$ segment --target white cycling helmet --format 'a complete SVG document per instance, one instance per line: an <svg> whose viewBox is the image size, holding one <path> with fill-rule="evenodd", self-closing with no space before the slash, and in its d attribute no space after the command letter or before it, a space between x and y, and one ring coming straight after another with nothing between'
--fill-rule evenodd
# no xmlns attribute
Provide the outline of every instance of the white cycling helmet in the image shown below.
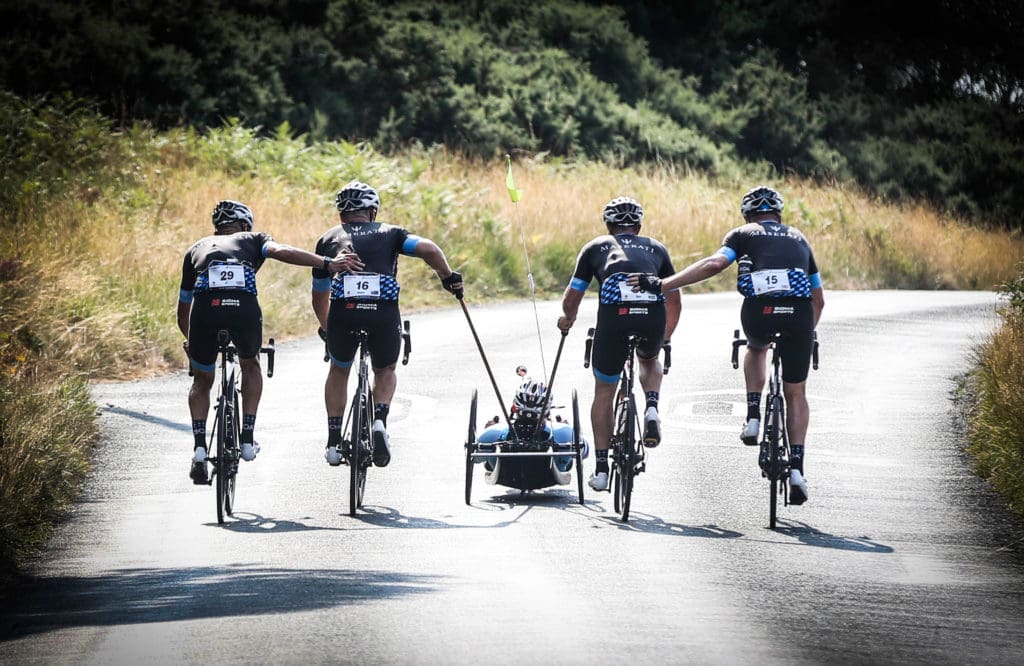
<svg viewBox="0 0 1024 666"><path fill-rule="evenodd" d="M212 214L212 221L214 226L218 228L222 226L236 222L240 223L242 227L245 231L250 231L254 225L254 218L251 209L247 206L237 201L229 200L222 200L216 204Z"/></svg>
<svg viewBox="0 0 1024 666"><path fill-rule="evenodd" d="M547 416L544 412L546 387L543 381L534 381L528 379L518 389L513 401L513 408L517 415L533 420L538 420Z"/></svg>
<svg viewBox="0 0 1024 666"><path fill-rule="evenodd" d="M353 180L345 185L336 195L336 206L339 212L348 212L372 208L379 209L380 205L379 195L375 189L368 185L359 181Z"/></svg>
<svg viewBox="0 0 1024 666"><path fill-rule="evenodd" d="M745 216L753 213L762 212L769 212L781 215L784 207L784 201L777 191L769 187L761 185L754 188L747 192L743 197L741 203L741 213Z"/></svg>
<svg viewBox="0 0 1024 666"><path fill-rule="evenodd" d="M603 219L606 224L616 226L634 226L640 224L644 216L644 212L642 206L634 199L627 197L616 197L608 202L604 208L603 213Z"/></svg>

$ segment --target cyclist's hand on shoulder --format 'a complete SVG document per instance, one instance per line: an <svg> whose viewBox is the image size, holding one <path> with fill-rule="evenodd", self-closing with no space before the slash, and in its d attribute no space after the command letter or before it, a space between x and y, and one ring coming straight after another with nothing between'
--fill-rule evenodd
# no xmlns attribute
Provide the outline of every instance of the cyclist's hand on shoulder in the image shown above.
<svg viewBox="0 0 1024 666"><path fill-rule="evenodd" d="M462 299L464 294L463 289L463 279L461 274L453 270L452 272L448 277L441 279L441 283L444 289L455 295L455 298Z"/></svg>
<svg viewBox="0 0 1024 666"><path fill-rule="evenodd" d="M652 274L634 273L629 275L626 283L641 290L655 294L662 294L661 279Z"/></svg>
<svg viewBox="0 0 1024 666"><path fill-rule="evenodd" d="M346 249L331 260L329 268L332 272L358 271L363 269L365 265L356 253L350 250Z"/></svg>

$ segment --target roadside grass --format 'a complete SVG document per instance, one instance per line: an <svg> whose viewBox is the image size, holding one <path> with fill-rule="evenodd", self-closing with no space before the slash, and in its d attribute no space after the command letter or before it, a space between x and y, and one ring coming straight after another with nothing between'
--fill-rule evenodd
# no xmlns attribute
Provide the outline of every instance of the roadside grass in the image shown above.
<svg viewBox="0 0 1024 666"><path fill-rule="evenodd" d="M913 288L992 289L1014 276L1013 257L1024 256L1024 237L943 221L925 207L894 208L843 186L748 175L715 181L666 166L630 170L522 156L512 168L523 199L513 206L505 188L505 162L468 160L438 148L412 148L398 155L380 155L367 146L347 143L312 144L282 128L270 139L235 122L203 134L184 129L159 134L138 126L113 137L94 119L79 113L46 115L47 131L25 139L21 151L41 156L3 167L0 216L0 483L0 577L10 575L45 538L53 517L72 500L85 473L97 426L86 388L90 380L145 376L185 366L174 315L183 253L192 242L210 232L209 212L220 198L239 199L253 207L257 227L282 242L311 250L322 232L337 222L332 196L342 183L354 178L372 183L383 196L380 218L437 241L466 280L468 301L530 297L522 245L528 248L539 297L557 297L568 281L579 246L602 231L601 211L606 201L621 194L638 198L647 210L644 231L669 246L677 269L717 249L724 233L738 222L737 203L744 190L761 181L772 183L786 197L786 220L808 232L828 289ZM309 270L269 261L258 275L265 336L281 339L314 333L317 325L309 307ZM404 310L451 305L451 299L422 261L400 260ZM34 166L69 161L43 141L66 135L82 146L74 150L93 156L78 171ZM729 271L694 290L733 289ZM104 148L89 151L89 141Z"/></svg>
<svg viewBox="0 0 1024 666"><path fill-rule="evenodd" d="M1024 412L1021 408L1021 399L1024 394L1024 261L1021 261L1020 276L1003 286L1003 293L1009 297L1001 315L1003 320L999 328L975 351L974 370L967 380L973 399L967 414L968 452L974 456L976 472L989 481L1006 499L1011 509L1024 520Z"/></svg>

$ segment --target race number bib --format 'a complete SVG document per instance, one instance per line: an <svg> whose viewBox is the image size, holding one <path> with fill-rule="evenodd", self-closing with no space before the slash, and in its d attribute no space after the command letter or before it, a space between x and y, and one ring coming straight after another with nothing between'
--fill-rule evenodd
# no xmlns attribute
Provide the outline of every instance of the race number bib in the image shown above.
<svg viewBox="0 0 1024 666"><path fill-rule="evenodd" d="M657 295L631 286L624 281L620 281L618 285L620 296L622 302L652 302L657 300Z"/></svg>
<svg viewBox="0 0 1024 666"><path fill-rule="evenodd" d="M374 274L343 275L343 289L345 298L359 299L368 299L375 300L380 298L381 294L381 284L380 275Z"/></svg>
<svg viewBox="0 0 1024 666"><path fill-rule="evenodd" d="M762 270L751 272L752 283L755 295L760 295L768 293L783 291L787 293L791 289L787 270L783 269L778 269L774 270Z"/></svg>
<svg viewBox="0 0 1024 666"><path fill-rule="evenodd" d="M208 271L209 273L209 284L211 289L245 289L245 271L243 265L235 263L224 263L211 266Z"/></svg>

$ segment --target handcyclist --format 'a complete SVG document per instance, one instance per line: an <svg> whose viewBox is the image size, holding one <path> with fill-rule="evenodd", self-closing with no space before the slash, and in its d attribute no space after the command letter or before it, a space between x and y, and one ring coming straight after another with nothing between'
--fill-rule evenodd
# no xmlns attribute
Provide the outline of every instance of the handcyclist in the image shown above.
<svg viewBox="0 0 1024 666"><path fill-rule="evenodd" d="M262 391L262 378L258 356L262 343L262 313L258 302L255 276L267 257L291 264L322 267L332 270L346 270L355 258L341 253L321 256L274 241L269 234L253 231L254 217L249 207L236 201L224 200L216 204L211 217L215 232L195 242L184 255L177 313L178 327L186 339L185 348L189 356L194 379L188 397L195 447L189 475L196 484L207 483L206 456L206 423L218 352L217 331L228 330L238 354L242 377L241 386L243 419L241 433L241 457L247 461L253 460L260 448L253 438L257 411Z"/></svg>
<svg viewBox="0 0 1024 666"><path fill-rule="evenodd" d="M776 190L762 185L751 189L742 197L740 209L746 223L729 231L717 252L694 263L666 280L648 275L631 277L630 282L655 293L692 284L717 275L738 258L737 290L744 296L740 319L748 342L744 361L747 413L740 438L747 445L757 445L760 431L760 400L766 377L766 353L770 337L776 333L783 333L779 348L782 364L783 390L787 406L786 422L790 441L790 504L802 504L808 499L808 486L804 475L805 441L810 414L805 387L813 346L813 334L824 306L824 294L821 278L810 246L803 233L782 223L783 199Z"/></svg>
<svg viewBox="0 0 1024 666"><path fill-rule="evenodd" d="M599 301L596 330L592 351L595 391L591 413L597 467L588 484L595 490L607 490L609 480L608 453L613 425L613 402L616 385L625 362L627 336L634 333L645 338L637 350L640 381L646 395L643 438L646 446L655 447L660 443L661 429L658 406L662 377L662 367L658 357L663 344L668 342L678 322L680 311L680 298L677 291L670 291L667 295L646 293L625 283L629 274L639 272L665 277L675 272L669 254L661 242L639 235L644 214L642 206L630 197L617 197L608 202L602 211L608 234L596 237L582 248L570 283L565 291L562 303L563 314L556 325L563 331L568 331L574 323L585 292L595 277L599 283Z"/></svg>
<svg viewBox="0 0 1024 666"><path fill-rule="evenodd" d="M431 240L414 235L402 227L376 221L380 200L377 190L366 184L355 180L348 183L337 193L335 201L341 223L326 231L317 242L316 252L333 255L343 252L352 252L358 260L344 272L333 276L327 268L317 266L312 273L312 306L329 351L330 365L325 385L325 401L328 420L328 438L325 457L331 466L342 464L342 432L349 374L358 346L355 332L366 330L374 377L374 421L372 431L374 465L384 467L390 462L389 439L386 428L390 406L397 384L396 367L401 341L401 320L399 308L398 255L421 258L437 275L444 289L461 299L463 292L462 276L451 268L441 248Z"/></svg>
<svg viewBox="0 0 1024 666"><path fill-rule="evenodd" d="M507 427L496 418L489 422L477 441L479 451L486 452L494 449L494 442L515 439L531 442L550 442L555 450L570 451L573 440L573 425L562 422L548 423L548 418L553 397L548 397L545 405L546 386L544 382L525 378L514 397L511 410L512 435ZM554 456L555 465L559 472L568 472L572 466L574 455ZM581 458L586 458L589 453L589 444L583 439ZM496 459L485 459L484 463L492 470Z"/></svg>

